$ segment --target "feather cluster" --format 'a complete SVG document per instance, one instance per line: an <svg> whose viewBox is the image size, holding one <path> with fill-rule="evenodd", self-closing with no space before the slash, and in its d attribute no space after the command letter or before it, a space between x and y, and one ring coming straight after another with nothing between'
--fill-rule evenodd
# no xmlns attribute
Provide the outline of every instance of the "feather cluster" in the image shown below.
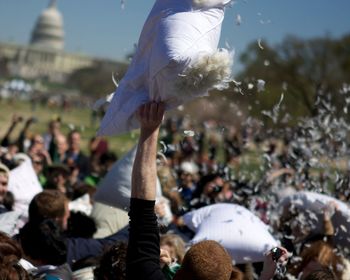
<svg viewBox="0 0 350 280"><path fill-rule="evenodd" d="M231 74L232 74L233 54L225 49L221 49L212 54L208 54L200 55L196 61L188 66L178 77L178 81L176 84L179 93L192 96L201 95L212 89L217 89L221 90L227 88L232 79Z"/></svg>

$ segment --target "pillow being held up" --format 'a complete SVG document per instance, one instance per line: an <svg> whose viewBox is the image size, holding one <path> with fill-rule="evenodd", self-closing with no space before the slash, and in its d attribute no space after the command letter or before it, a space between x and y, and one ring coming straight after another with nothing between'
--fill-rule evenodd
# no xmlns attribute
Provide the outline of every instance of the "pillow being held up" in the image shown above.
<svg viewBox="0 0 350 280"><path fill-rule="evenodd" d="M225 49L217 50L220 36L225 7L231 1L225 0L157 0L150 13L143 28L135 55L131 64L115 93L105 116L102 121L98 134L102 135L121 134L139 126L134 113L140 105L152 100L165 102L167 110L176 107L196 97L203 96L211 89L222 89L226 87L231 79L232 54Z"/></svg>

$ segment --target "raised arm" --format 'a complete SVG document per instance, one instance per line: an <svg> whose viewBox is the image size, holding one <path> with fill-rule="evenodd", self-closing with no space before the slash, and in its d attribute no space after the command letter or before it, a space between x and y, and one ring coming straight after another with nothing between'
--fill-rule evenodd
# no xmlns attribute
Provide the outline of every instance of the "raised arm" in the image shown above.
<svg viewBox="0 0 350 280"><path fill-rule="evenodd" d="M129 239L127 255L127 267L126 274L128 280L140 279L147 280L164 280L165 278L161 271L160 262L160 257L159 230L156 215L154 211L156 192L156 181L157 177L156 164L157 140L159 132L159 128L164 114L164 104L152 102L141 106L137 113L141 126L141 132L132 174L132 186L129 215L130 219L129 230Z"/></svg>
<svg viewBox="0 0 350 280"><path fill-rule="evenodd" d="M146 200L155 200L156 194L156 182L157 174L156 165L157 141L160 127L164 114L164 106L162 103L150 102L140 107L137 113L141 126L141 132L133 168L132 179L132 188L131 197Z"/></svg>

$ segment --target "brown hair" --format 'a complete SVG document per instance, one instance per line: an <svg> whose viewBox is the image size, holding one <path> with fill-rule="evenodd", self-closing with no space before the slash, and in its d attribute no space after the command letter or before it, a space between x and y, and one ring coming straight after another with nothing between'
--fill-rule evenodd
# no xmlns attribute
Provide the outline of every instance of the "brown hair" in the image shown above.
<svg viewBox="0 0 350 280"><path fill-rule="evenodd" d="M186 279L197 280L210 280L214 279L221 280L243 280L243 276L242 272L232 265L232 261L231 258L223 247L217 241L206 240L193 245L185 255L181 268L175 275L174 280L182 280Z"/></svg>
<svg viewBox="0 0 350 280"><path fill-rule="evenodd" d="M330 268L337 278L341 279L341 271L337 270L337 265L342 264L341 257L337 255L337 253L335 249L332 245L327 242L322 240L314 242L309 246L304 248L300 255L302 261L293 268L291 272L296 276L300 274L303 270L311 261L315 261L319 263L322 267L326 268Z"/></svg>
<svg viewBox="0 0 350 280"><path fill-rule="evenodd" d="M126 267L127 243L120 241L122 242L118 242L107 249L102 256L99 264L94 271L94 275L97 280L113 279L120 280L126 280Z"/></svg>
<svg viewBox="0 0 350 280"><path fill-rule="evenodd" d="M174 248L177 260L178 263L181 264L183 260L185 253L185 244L183 240L178 235L174 234L165 234L160 237L160 245L167 245L170 247Z"/></svg>
<svg viewBox="0 0 350 280"><path fill-rule="evenodd" d="M0 279L5 280L25 280L29 279L29 276L25 269L18 263L21 258L23 254L21 249L18 243L10 238L5 233L0 232Z"/></svg>
<svg viewBox="0 0 350 280"><path fill-rule="evenodd" d="M304 280L336 280L339 278L336 278L332 272L328 269L324 269L322 270L318 270L313 272L307 276Z"/></svg>
<svg viewBox="0 0 350 280"><path fill-rule="evenodd" d="M67 203L67 199L65 195L61 192L57 190L44 190L44 191L36 195L32 200L29 206L29 221L35 221L39 222L45 219L51 219L62 218L64 215L66 210L65 205Z"/></svg>

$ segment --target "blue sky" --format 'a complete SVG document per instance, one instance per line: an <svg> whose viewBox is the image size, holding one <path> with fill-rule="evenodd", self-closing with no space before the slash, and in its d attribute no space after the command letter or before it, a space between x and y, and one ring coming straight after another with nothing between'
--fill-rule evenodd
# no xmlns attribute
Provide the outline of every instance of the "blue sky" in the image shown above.
<svg viewBox="0 0 350 280"><path fill-rule="evenodd" d="M233 6L227 9L221 37L221 46L225 46L226 42L235 49L237 56L242 52L248 43L262 38L273 44L279 42L287 35L293 34L303 38L308 38L328 34L334 38L350 32L350 0L237 0ZM59 10L63 13L66 36L65 41L65 47L66 51L84 53L102 57L112 58L122 60L132 51L134 45L137 41L144 22L154 2L153 0L125 0L125 9L121 8L120 0L58 0ZM25 44L29 41L30 33L39 14L48 4L49 0L0 0L0 41L12 41L18 43ZM240 26L235 24L235 20L238 14L242 17L242 22Z"/></svg>

